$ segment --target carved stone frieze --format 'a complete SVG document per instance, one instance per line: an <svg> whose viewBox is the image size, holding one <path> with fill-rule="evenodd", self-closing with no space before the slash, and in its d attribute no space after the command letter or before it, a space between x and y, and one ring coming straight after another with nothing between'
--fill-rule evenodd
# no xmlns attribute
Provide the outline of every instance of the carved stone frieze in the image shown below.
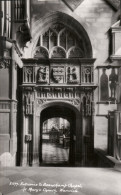
<svg viewBox="0 0 121 195"><path fill-rule="evenodd" d="M69 103L75 106L79 106L81 102L81 100L79 99L69 99L65 98L64 101ZM39 106L40 106L48 102L52 102L54 100L51 98L49 99L38 99L37 102L37 109L38 107ZM58 99L60 98L56 99L56 100L60 101L58 100L62 101L62 99Z"/></svg>
<svg viewBox="0 0 121 195"><path fill-rule="evenodd" d="M37 97L40 98L50 98L52 97L53 99L57 99L58 97L63 98L83 98L84 95L91 97L91 100L93 100L93 95L92 90L93 92L92 88L88 88L86 91L86 88L76 87L67 87L61 86L63 87L37 87L36 89L37 93Z"/></svg>
<svg viewBox="0 0 121 195"><path fill-rule="evenodd" d="M31 87L27 86L23 86L22 89L24 91L33 91L34 89L34 87L29 86Z"/></svg>

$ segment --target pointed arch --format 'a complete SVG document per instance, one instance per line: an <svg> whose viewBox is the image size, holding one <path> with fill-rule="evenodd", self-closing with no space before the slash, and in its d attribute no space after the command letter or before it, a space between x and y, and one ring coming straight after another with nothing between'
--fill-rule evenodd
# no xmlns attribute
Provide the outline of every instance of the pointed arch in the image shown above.
<svg viewBox="0 0 121 195"><path fill-rule="evenodd" d="M55 13L50 13L44 17L39 20L35 22L33 29L32 35L33 39L31 47L32 51L34 50L37 42L38 37L48 29L50 28L51 30L51 26L56 24L60 24L59 27L56 28L56 25L55 28L55 32L58 32L59 29L59 33L63 28L63 26L70 30L70 32L73 32L76 38L77 36L78 40L77 42L84 46L83 47L85 55L84 57L87 58L91 58L93 57L92 46L88 35L86 31L80 23L75 19L71 16L66 14L67 13L57 12L53 12Z"/></svg>

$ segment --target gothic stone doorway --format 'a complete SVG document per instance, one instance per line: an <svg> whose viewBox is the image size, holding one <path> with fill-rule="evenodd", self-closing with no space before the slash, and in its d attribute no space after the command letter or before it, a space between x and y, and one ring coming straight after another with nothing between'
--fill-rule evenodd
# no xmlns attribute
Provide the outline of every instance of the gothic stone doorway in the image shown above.
<svg viewBox="0 0 121 195"><path fill-rule="evenodd" d="M73 112L73 111L63 107L64 106L54 106L47 108L42 111L41 116L41 120L40 118L41 123L40 128L41 126L40 135L40 163L43 162L43 156L44 156L43 152L44 152L42 147L43 145L43 141L42 137L43 133L42 125L45 120L56 117L60 118L61 117L68 120L70 124L70 136L69 153L69 159L68 163L71 164L73 164L75 160L74 156L75 154L75 143L74 136L76 136L76 132L75 115ZM52 146L53 145L52 142L54 142L54 144L55 145L57 150L58 145L59 146L61 145L57 142L59 142L59 138L61 138L61 134L60 136L58 131L53 127L49 134L50 138L50 146ZM58 163L56 160L57 165L58 164L60 163L58 159ZM53 140L52 138L53 136ZM64 149L64 146L63 147ZM60 157L61 159L61 156ZM52 160L53 162L53 159Z"/></svg>
<svg viewBox="0 0 121 195"><path fill-rule="evenodd" d="M81 116L79 111L71 105L62 102L60 103L54 103L53 101L53 103L42 110L40 114L40 137L39 160L40 166L43 165L47 165L48 163L43 160L44 156L43 143L42 134L43 136L43 124L46 120L54 118L62 118L68 121L70 125L70 130L69 145L68 150L69 148L68 161L64 162L56 161L56 164L52 162L52 163L48 164L53 166L57 165L58 167L59 165L63 166L67 165L68 166L74 166L79 163L81 163L82 149L82 139L81 120ZM58 147L60 145L56 143L54 143L54 147ZM57 155L59 155L58 153ZM61 139L61 136L60 137ZM62 150L61 151L62 153ZM61 159L61 156L60 157Z"/></svg>
<svg viewBox="0 0 121 195"><path fill-rule="evenodd" d="M22 109L21 107L22 126L21 137L22 135L21 148L21 165L27 165L29 160L31 165L38 165L42 163L42 148L41 150L42 125L45 120L54 117L61 117L66 119L72 124L70 129L71 133L70 140L70 154L69 163L73 165L82 166L86 164L86 162L90 162L88 156L92 155L93 145L93 133L94 129L93 120L93 98L94 100L93 92L95 87L94 80L94 63L95 59L92 58L93 55L91 43L87 34L83 27L73 18L63 13L57 13L51 14L39 22L34 32L34 38L27 52L28 59L23 59L22 81L21 85L22 91Z"/></svg>

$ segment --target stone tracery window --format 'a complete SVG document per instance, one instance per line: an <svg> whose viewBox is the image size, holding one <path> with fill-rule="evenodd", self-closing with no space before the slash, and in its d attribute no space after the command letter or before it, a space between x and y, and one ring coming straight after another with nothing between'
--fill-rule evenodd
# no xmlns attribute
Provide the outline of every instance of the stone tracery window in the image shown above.
<svg viewBox="0 0 121 195"><path fill-rule="evenodd" d="M42 55L41 53L42 49L47 51L50 55L48 57L53 58L59 58L61 55L61 58L84 58L85 56L85 52L83 40L79 39L76 33L72 32L71 31L68 27L66 27L62 24L58 23L60 24L53 24L47 31L40 35L37 41L36 47L34 51L34 57L37 58L41 57ZM54 51L55 51L56 55L51 55L53 50ZM38 46L38 51L36 54L36 49ZM41 49L41 50L39 50L39 46ZM57 53L60 52L61 52L61 54ZM55 49L55 47L56 48L56 52ZM63 55L62 53L63 50ZM64 53L65 50L65 55ZM47 54L46 56L47 58Z"/></svg>

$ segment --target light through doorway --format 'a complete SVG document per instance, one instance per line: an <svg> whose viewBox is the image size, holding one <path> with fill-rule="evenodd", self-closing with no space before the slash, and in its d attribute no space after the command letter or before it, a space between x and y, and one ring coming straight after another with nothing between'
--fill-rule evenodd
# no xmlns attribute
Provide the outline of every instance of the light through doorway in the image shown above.
<svg viewBox="0 0 121 195"><path fill-rule="evenodd" d="M70 124L68 120L60 117L56 117L48 119L47 120L43 122L42 127L42 164L51 164L55 165L57 164L68 165L69 161L69 157L70 141Z"/></svg>

